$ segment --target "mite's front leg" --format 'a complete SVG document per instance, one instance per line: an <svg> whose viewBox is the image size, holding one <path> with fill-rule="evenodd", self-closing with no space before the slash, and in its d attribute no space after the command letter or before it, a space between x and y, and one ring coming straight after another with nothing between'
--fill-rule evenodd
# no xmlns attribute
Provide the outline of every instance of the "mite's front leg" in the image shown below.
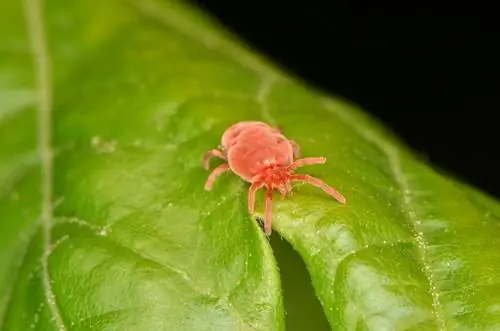
<svg viewBox="0 0 500 331"><path fill-rule="evenodd" d="M265 211L264 228L265 234L266 236L270 236L272 232L272 202L274 190L268 189L266 196Z"/></svg>
<svg viewBox="0 0 500 331"><path fill-rule="evenodd" d="M297 174L295 174L291 176L291 180L294 181L300 181L308 183L323 190L325 192L333 197L338 201L343 204L347 203L346 202L346 199L342 194L332 187L328 185L319 179L316 178L309 175Z"/></svg>
<svg viewBox="0 0 500 331"><path fill-rule="evenodd" d="M248 191L248 210L250 214L253 214L255 209L255 195L256 191L263 187L264 183L260 182L253 182Z"/></svg>

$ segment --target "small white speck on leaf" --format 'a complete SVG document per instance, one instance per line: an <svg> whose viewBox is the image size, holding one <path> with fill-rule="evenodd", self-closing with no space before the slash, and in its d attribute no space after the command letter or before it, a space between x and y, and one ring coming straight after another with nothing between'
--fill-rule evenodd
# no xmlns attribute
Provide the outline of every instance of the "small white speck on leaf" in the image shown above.
<svg viewBox="0 0 500 331"><path fill-rule="evenodd" d="M107 141L98 136L94 136L91 140L91 146L96 149L98 153L112 153L116 151L117 144L116 140Z"/></svg>

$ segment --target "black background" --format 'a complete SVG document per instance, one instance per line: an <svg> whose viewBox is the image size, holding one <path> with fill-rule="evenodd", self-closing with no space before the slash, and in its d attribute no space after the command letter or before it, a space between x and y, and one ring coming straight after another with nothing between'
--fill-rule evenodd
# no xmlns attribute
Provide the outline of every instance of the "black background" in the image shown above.
<svg viewBox="0 0 500 331"><path fill-rule="evenodd" d="M371 7L345 2L316 1L298 2L276 2L228 1L193 1L200 7L211 14L249 44L285 69L293 72L315 86L351 100L379 119L406 141L414 150L429 162L458 178L500 198L500 155L498 147L500 143L499 122L496 118L500 100L496 83L500 73L498 63L500 55L493 16L451 15L440 14L439 8L425 6L406 8L405 15L388 14L390 6Z"/></svg>

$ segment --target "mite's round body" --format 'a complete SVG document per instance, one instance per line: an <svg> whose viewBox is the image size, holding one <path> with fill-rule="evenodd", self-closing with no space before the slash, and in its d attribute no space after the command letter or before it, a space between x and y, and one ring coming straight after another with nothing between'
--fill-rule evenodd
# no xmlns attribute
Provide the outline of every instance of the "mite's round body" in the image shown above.
<svg viewBox="0 0 500 331"><path fill-rule="evenodd" d="M278 130L273 128L262 122L241 122L228 128L223 135L221 145L226 154L228 163L231 170L243 179L249 182L257 175L262 168L274 164L285 167L290 165L293 161L294 157L292 143Z"/></svg>
<svg viewBox="0 0 500 331"><path fill-rule="evenodd" d="M296 181L306 182L322 189L341 203L346 203L345 198L333 188L313 176L298 174L293 174L294 170L305 165L322 164L326 162L325 157L317 157L294 160L299 157L300 149L298 144L284 136L281 130L274 128L263 122L253 121L247 121L234 124L223 133L220 149L214 149L206 153L203 159L203 166L208 170L211 157L218 157L228 162L213 170L205 184L205 189L210 190L214 182L219 175L230 170L246 181L252 183L249 189L248 198L248 206L250 214L254 212L254 202L255 192L262 187L267 189L264 226L266 235L271 235L271 214L273 193L276 189L284 196L292 191L291 182Z"/></svg>

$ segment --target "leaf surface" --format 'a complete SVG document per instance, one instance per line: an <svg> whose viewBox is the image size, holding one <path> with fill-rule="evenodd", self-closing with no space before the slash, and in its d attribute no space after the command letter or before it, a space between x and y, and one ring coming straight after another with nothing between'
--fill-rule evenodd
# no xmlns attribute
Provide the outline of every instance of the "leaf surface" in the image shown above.
<svg viewBox="0 0 500 331"><path fill-rule="evenodd" d="M317 295L333 330L494 330L500 328L499 279L495 266L500 257L495 244L499 236L500 206L498 202L435 171L417 159L391 135L352 105L329 98L265 63L197 11L176 1L73 1L51 0L43 2L0 2L0 100L0 329L10 330L284 330L284 315L279 272L271 250L257 223L246 212L247 185L233 174L223 174L208 193L202 187L208 175L199 162L204 152L217 146L224 129L240 120L261 120L284 127L286 135L300 144L303 156L326 156L328 163L299 169L335 187L347 197L348 203L342 206L312 186L295 184L295 194L286 200L274 199L273 227L292 244L305 261ZM263 211L263 192L258 192L257 212Z"/></svg>

